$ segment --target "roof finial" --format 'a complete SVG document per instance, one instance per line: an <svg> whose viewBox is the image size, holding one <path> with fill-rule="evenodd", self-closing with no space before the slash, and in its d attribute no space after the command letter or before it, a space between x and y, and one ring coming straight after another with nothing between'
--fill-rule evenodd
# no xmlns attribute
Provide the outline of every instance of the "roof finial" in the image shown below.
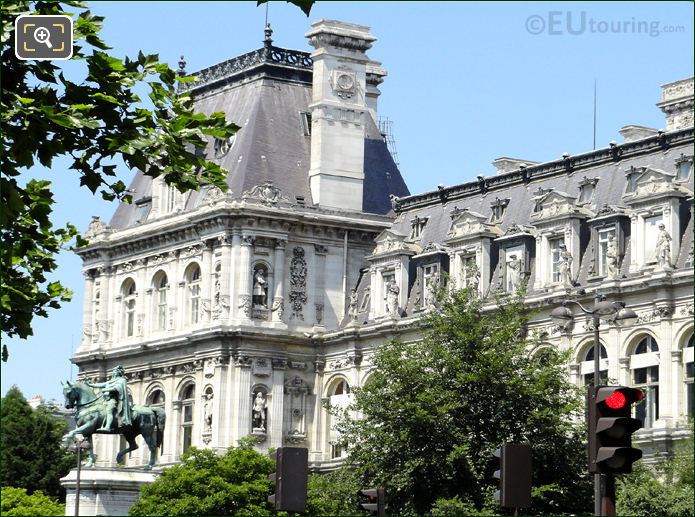
<svg viewBox="0 0 695 517"><path fill-rule="evenodd" d="M265 37L264 42L264 46L269 47L271 46L273 40L272 39L272 35L273 31L271 28L270 23L266 23L265 30L264 28Z"/></svg>
<svg viewBox="0 0 695 517"><path fill-rule="evenodd" d="M183 55L181 55L178 64L178 75L180 76L184 76L186 75L186 71L185 69L187 64L185 59Z"/></svg>

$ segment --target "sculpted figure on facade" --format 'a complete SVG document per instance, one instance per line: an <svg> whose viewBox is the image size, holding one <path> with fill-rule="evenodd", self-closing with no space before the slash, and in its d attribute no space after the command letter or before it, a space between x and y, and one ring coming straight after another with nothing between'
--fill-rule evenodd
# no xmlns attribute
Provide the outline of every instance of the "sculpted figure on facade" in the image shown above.
<svg viewBox="0 0 695 517"><path fill-rule="evenodd" d="M659 231L656 243L656 257L659 267L666 269L672 269L673 265L671 261L671 241L672 239L670 235L665 229L665 226L662 222L659 226Z"/></svg>
<svg viewBox="0 0 695 517"><path fill-rule="evenodd" d="M386 300L386 304L387 314L393 317L397 317L399 314L399 297L400 289L396 282L392 280L389 284L387 288Z"/></svg>
<svg viewBox="0 0 695 517"><path fill-rule="evenodd" d="M204 414L204 432L208 433L212 431L213 417L213 402L214 394L211 392L209 392L204 395L204 408L203 406Z"/></svg>
<svg viewBox="0 0 695 517"><path fill-rule="evenodd" d="M472 293L476 294L478 291L480 279L480 273L479 269L475 263L471 263L466 266L467 269L466 274L466 283L465 287L470 288Z"/></svg>
<svg viewBox="0 0 695 517"><path fill-rule="evenodd" d="M257 431L266 432L266 417L267 409L266 400L263 392L259 391L255 395L252 411L252 427L253 431Z"/></svg>
<svg viewBox="0 0 695 517"><path fill-rule="evenodd" d="M348 315L351 322L356 322L358 317L358 310L359 300L357 292L355 288L352 288L350 292L349 303Z"/></svg>
<svg viewBox="0 0 695 517"><path fill-rule="evenodd" d="M519 288L521 280L521 275L522 263L516 254L510 256L509 260L506 265L507 271L507 290L511 292L515 291Z"/></svg>
<svg viewBox="0 0 695 517"><path fill-rule="evenodd" d="M267 308L267 304L268 282L265 275L265 270L262 268L257 268L254 274L253 295L253 304L254 308Z"/></svg>
<svg viewBox="0 0 695 517"><path fill-rule="evenodd" d="M605 257L606 261L606 273L609 278L617 278L619 275L619 253L618 249L617 244L613 235L609 235L607 244Z"/></svg>
<svg viewBox="0 0 695 517"><path fill-rule="evenodd" d="M560 259L559 266L560 280L564 287L568 288L573 287L574 283L572 279L572 275L571 266L573 261L573 257L564 244L560 244Z"/></svg>

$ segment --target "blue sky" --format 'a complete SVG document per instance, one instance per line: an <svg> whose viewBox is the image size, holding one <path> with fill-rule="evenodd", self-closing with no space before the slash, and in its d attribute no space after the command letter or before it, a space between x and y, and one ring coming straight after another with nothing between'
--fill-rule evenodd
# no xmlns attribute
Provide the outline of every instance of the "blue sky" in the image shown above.
<svg viewBox="0 0 695 517"><path fill-rule="evenodd" d="M536 3L484 2L317 2L308 18L296 7L273 1L268 9L275 45L311 51L304 36L311 22L325 17L369 25L378 40L368 54L373 59L382 62L389 74L381 88L379 113L392 119L401 171L413 194L494 173L491 162L502 155L540 162L592 149L593 84L596 79L598 91L597 147L606 146L610 140L622 141L618 130L627 123L663 128L664 116L657 108L661 84L693 75L693 4L688 2L540 2ZM181 2L91 2L92 12L106 17L103 36L118 56L155 53L174 67L184 53L189 73L262 46L265 9L252 2ZM73 301L44 319L35 319L34 336L26 340L4 339L10 350L10 362L2 364L2 393L16 383L28 398L37 393L60 399L60 381L76 374L68 360L81 335L82 278L79 258L68 252L61 254L56 277L76 292ZM79 188L76 176L66 171L67 162L61 161L51 170L36 169L31 173L54 181L57 203L54 220L59 224L70 221L85 230L92 214L108 221L116 206ZM68 62L67 73L77 73L80 67ZM132 173L121 169L120 175L127 180Z"/></svg>

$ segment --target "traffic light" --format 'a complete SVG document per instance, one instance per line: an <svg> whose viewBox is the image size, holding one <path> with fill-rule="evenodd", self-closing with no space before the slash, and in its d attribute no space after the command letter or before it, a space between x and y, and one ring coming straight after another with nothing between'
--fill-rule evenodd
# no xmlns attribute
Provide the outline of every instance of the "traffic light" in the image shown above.
<svg viewBox="0 0 695 517"><path fill-rule="evenodd" d="M588 423L589 433L588 448L589 472L606 474L627 473L632 472L632 463L642 458L642 451L632 447L632 433L641 428L642 424L639 420L631 417L631 405L643 399L643 393L640 389L618 386L597 386L589 388L588 397Z"/></svg>
<svg viewBox="0 0 695 517"><path fill-rule="evenodd" d="M376 516L384 516L386 508L385 499L385 488L377 488L373 489L362 489L359 494L370 498L370 503L361 503L361 507L366 510L372 512L376 512Z"/></svg>
<svg viewBox="0 0 695 517"><path fill-rule="evenodd" d="M492 475L499 480L499 489L495 494L495 498L503 508L531 508L531 448L529 444L517 444L507 443L493 453L499 458L499 469Z"/></svg>
<svg viewBox="0 0 695 517"><path fill-rule="evenodd" d="M306 448L282 447L270 454L270 458L276 462L276 471L267 477L275 486L275 492L268 498L268 502L277 510L292 512L306 512L308 469L308 452Z"/></svg>

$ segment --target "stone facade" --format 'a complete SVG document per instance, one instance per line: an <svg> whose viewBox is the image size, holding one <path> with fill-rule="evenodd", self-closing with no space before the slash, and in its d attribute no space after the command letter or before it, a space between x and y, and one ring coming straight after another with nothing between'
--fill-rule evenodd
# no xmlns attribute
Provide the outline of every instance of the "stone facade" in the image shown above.
<svg viewBox="0 0 695 517"><path fill-rule="evenodd" d="M611 380L646 388L645 427L639 434L648 453L686 435L686 417L692 410L693 352L693 147L692 120L663 132L646 131L619 145L543 163L506 158L496 161L496 175L410 197L376 127L378 87L387 72L364 54L375 40L366 27L331 21L315 22L307 35L315 49L312 55L273 47L268 33L264 48L199 72L200 81L187 85L202 112L227 103L240 111L227 114L244 124L234 140L210 143L209 156L231 169L229 193L213 189L182 195L138 173L133 184L135 204L120 207L109 224L94 218L85 235L90 244L77 251L84 261L85 289L82 344L73 358L83 377L102 381L116 364L124 365L134 402L164 406L168 417L161 464L175 463L190 444L222 451L248 436L254 437L260 450L287 445L306 446L312 468L330 468L343 457L325 404L349 405L351 388L362 386L369 375L372 350L396 334L406 341L419 339L418 320L436 304L432 293L448 273L449 286L471 286L483 297L528 283L528 306L540 309L529 329L544 345L573 352L567 375L580 385L591 372L591 321L579 316L572 328L557 328L547 314L569 296L588 304L597 291L611 300L620 298L640 315L638 324L626 330L609 324L601 333L606 356L602 364ZM264 111L250 108L260 95L276 95L274 119L294 117L281 132L262 130ZM102 436L95 438L98 466L112 467L119 438ZM147 463L146 446L126 461L132 468ZM251 87L282 83L275 91Z"/></svg>

